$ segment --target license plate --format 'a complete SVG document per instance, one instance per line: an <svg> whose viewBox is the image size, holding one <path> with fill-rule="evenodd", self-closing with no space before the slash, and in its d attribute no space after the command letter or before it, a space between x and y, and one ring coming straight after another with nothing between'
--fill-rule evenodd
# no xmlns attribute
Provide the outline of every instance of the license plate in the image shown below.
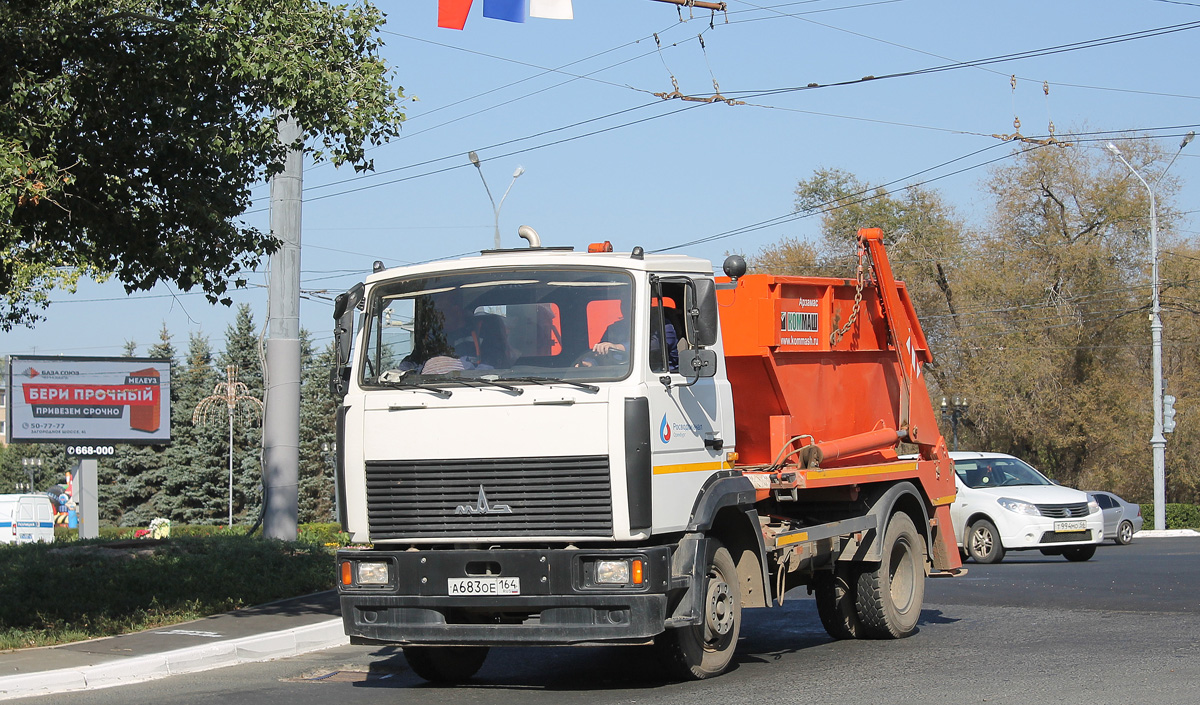
<svg viewBox="0 0 1200 705"><path fill-rule="evenodd" d="M488 578L448 578L448 595L453 596L482 595L520 595L520 583L518 577L492 577Z"/></svg>
<svg viewBox="0 0 1200 705"><path fill-rule="evenodd" d="M1054 524L1054 532L1079 532L1087 530L1087 523L1083 520L1078 520L1076 521L1056 521Z"/></svg>

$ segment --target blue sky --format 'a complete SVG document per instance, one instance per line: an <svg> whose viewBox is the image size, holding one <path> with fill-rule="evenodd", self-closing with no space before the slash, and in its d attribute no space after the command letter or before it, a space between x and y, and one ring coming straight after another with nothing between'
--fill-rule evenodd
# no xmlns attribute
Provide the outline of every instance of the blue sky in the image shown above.
<svg viewBox="0 0 1200 705"><path fill-rule="evenodd" d="M940 191L966 222L981 228L988 205L980 185L989 163L1012 151L992 134L1012 134L1015 114L1025 136L1045 136L1050 120L1058 130L1151 132L1170 151L1200 122L1200 81L1197 77L1200 3L1161 0L1006 2L832 0L729 2L727 16L645 0L574 0L574 21L532 20L522 24L486 19L477 0L464 31L437 28L437 0L384 0L377 4L388 14L384 53L410 100L401 138L371 151L378 173L366 177L325 165L307 166L304 179L301 322L322 345L331 338L330 298L363 278L377 258L390 266L472 253L492 246L494 212L467 151L477 150L488 185L498 200L518 165L525 168L503 205L499 220L505 247L522 246L515 230L524 223L538 229L545 245L574 245L607 239L624 251L638 244L650 252L728 233L739 233L675 250L721 262L728 251L752 253L783 238L816 236L817 219L785 219L773 227L747 228L791 213L795 185L821 167L840 167L873 184L922 182ZM116 355L132 339L142 355L165 322L181 352L190 332L203 332L220 348L235 311L163 287L126 296L120 285L85 283L76 294L57 293L44 322L4 334L0 354ZM1194 212L1200 202L1200 143L1194 143L1178 157L1170 172L1182 180L1179 209ZM656 98L673 90L672 76L684 95L711 96L715 88L746 105L706 104ZM251 305L260 325L266 314L265 288L253 286L232 296ZM247 222L266 229L268 188L261 184ZM1025 52L1033 56L937 71L924 70ZM1200 228L1190 214L1180 231L1193 239ZM1168 27L1177 30L1140 38L1135 33ZM250 273L251 285L266 285L265 273Z"/></svg>

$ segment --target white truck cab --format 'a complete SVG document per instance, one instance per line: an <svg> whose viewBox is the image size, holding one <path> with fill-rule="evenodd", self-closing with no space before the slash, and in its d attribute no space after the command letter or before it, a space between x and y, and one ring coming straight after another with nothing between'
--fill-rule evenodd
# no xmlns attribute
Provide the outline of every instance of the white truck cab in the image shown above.
<svg viewBox="0 0 1200 705"><path fill-rule="evenodd" d="M678 349L690 350L689 336L707 335L710 355L721 354L714 321L706 335L683 313L699 294L712 292L711 262L690 257L579 253L546 248L489 254L453 262L391 270L371 276L365 283L355 374L343 380L344 516L355 541L448 544L464 542L627 541L686 527L700 486L714 473L730 468L725 455L733 446L732 395L725 377L686 377L679 372ZM632 484L622 462L646 463L654 469ZM625 434L627 423L658 430L650 440Z"/></svg>

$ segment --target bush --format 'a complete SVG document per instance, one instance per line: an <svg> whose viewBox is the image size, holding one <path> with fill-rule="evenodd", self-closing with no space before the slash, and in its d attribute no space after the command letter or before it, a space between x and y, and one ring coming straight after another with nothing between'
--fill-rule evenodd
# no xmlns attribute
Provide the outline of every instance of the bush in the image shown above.
<svg viewBox="0 0 1200 705"><path fill-rule="evenodd" d="M307 543L344 546L349 543L349 535L342 532L339 523L311 523L298 525L298 540ZM189 525L171 523L170 537L239 536L246 534L250 526L240 525L232 526L195 524ZM102 526L98 529L99 539L110 540L122 540L135 538L137 530L149 527L124 527ZM58 542L78 540L78 530L59 525L55 527L55 540Z"/></svg>
<svg viewBox="0 0 1200 705"><path fill-rule="evenodd" d="M1176 503L1166 503L1165 508L1165 523L1166 529L1200 529L1200 505ZM1145 529L1154 529L1154 505L1151 503L1140 504L1143 516Z"/></svg>
<svg viewBox="0 0 1200 705"><path fill-rule="evenodd" d="M340 524L334 523L312 523L299 525L298 541L326 546L346 546L349 542L349 534L342 532Z"/></svg>

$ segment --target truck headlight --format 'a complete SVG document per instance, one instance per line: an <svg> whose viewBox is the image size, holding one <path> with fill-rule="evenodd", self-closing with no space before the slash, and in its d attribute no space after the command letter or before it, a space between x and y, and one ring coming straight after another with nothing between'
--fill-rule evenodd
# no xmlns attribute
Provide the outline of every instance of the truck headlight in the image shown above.
<svg viewBox="0 0 1200 705"><path fill-rule="evenodd" d="M1035 505L1028 502L1010 498L1001 498L997 500L999 505L1004 508L1015 513L1040 517L1041 513Z"/></svg>
<svg viewBox="0 0 1200 705"><path fill-rule="evenodd" d="M596 562L595 571L595 582L599 584L628 584L631 576L630 563L628 560L600 560Z"/></svg>
<svg viewBox="0 0 1200 705"><path fill-rule="evenodd" d="M389 583L389 571L387 562L359 562L356 567L357 583L361 585L385 585Z"/></svg>
<svg viewBox="0 0 1200 705"><path fill-rule="evenodd" d="M644 567L643 560L639 558L614 560L606 559L597 560L594 564L593 579L594 584L601 585L628 585L639 586L643 584L644 578Z"/></svg>

